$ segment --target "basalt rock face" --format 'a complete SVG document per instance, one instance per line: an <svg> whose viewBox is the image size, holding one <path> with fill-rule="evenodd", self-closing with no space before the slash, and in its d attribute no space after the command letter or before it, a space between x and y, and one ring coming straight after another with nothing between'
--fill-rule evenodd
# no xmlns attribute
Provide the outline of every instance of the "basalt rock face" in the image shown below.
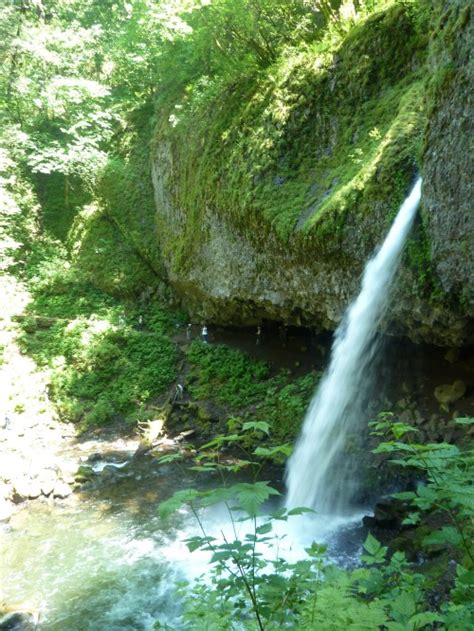
<svg viewBox="0 0 474 631"><path fill-rule="evenodd" d="M472 157L468 149L470 93L469 42L472 38L472 14L460 2L437 3L437 27L430 41L418 38L403 8L374 18L327 61L307 60L274 85L260 84L249 98L250 102L221 124L218 112L233 105L219 103L192 122L170 126L164 120L157 128L152 167L159 239L170 283L193 319L224 324L255 324L265 319L333 331L358 288L364 264L385 235L417 172L424 176L423 204L403 261L390 312L384 325L387 332L445 346L459 346L473 341L472 320L474 272L474 243L472 201L469 179L472 173ZM293 111L282 121L274 102L284 93ZM252 141L264 129L272 149L266 153ZM217 119L213 135L200 137L208 125ZM440 87L438 74L445 66L450 69ZM260 170L252 170L256 160L265 164ZM449 50L442 44L449 30Z"/></svg>
<svg viewBox="0 0 474 631"><path fill-rule="evenodd" d="M298 255L291 247L280 244L274 236L269 234L265 245L261 247L232 224L208 210L202 215L199 234L195 236L188 266L175 267L172 252L166 252L166 244L179 242L182 227L186 220L185 214L175 207L167 195L162 168L166 161L172 173L171 155L161 146L160 156L153 165L153 176L160 218L166 225L166 236L162 246L169 264L169 280L193 318L199 321L242 325L255 324L264 318L295 324L310 324L331 329L338 320L342 309L357 286L357 279L351 278L350 272L342 267L327 263L320 259L301 262ZM163 238L164 229L159 232Z"/></svg>
<svg viewBox="0 0 474 631"><path fill-rule="evenodd" d="M472 140L474 132L474 73L472 53L474 38L474 12L468 8L464 2L451 2L441 23L431 61L432 68L441 76L435 94L426 135L426 148L423 160L423 168L425 180L424 193L425 216L429 227L432 259L442 290L450 295L459 296L467 312L474 313L474 155L472 149Z"/></svg>

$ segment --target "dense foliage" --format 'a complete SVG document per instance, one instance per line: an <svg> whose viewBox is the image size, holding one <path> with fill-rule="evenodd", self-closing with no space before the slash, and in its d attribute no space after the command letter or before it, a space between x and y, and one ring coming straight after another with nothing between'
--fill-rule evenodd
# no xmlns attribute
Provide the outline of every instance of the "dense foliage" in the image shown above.
<svg viewBox="0 0 474 631"><path fill-rule="evenodd" d="M281 241L287 240L303 208L310 211L300 236L308 244L318 221L321 243L342 230L348 207L362 206L374 179L396 188L393 203L397 204L419 155L426 85L420 69L426 55L426 33L431 17L430 3L405 0L102 0L5 0L0 8L0 183L14 194L21 211L11 232L25 245L12 266L30 288L32 299L21 318L23 350L51 372L50 395L63 417L77 422L84 429L118 419L134 422L150 415L156 402L162 404L178 374L179 351L171 337L183 319L163 306L162 261L156 246L156 231L168 228L156 224L149 171L150 143L155 125L174 146L183 170L173 192L190 219L174 253L180 265L189 265L201 209L221 204L235 220L259 238L272 230ZM242 539L214 540L208 533L187 543L191 550L202 548L211 553L211 580L183 586L183 614L179 628L200 629L413 629L469 630L474 626L474 611L469 596L474 580L473 550L472 451L445 444L416 444L412 428L380 421L374 431L391 433L377 449L422 481L415 489L397 495L408 507L404 525L413 530L420 553L417 564L368 536L361 567L348 571L327 566L321 546L310 546L307 559L294 562L267 556L278 522L301 517L304 509L261 516L265 503L279 491L257 477L266 461L284 461L318 377L314 372L298 379L230 349L194 342L186 352L186 393L226 407L228 434L209 441L193 465L199 471L225 473L252 468L255 481L234 483L212 492L184 490L164 506L163 515L188 502L199 520L202 506L226 501L233 524L242 518L249 527ZM317 136L332 103L336 102L341 136L320 148L318 186L307 176L315 148L306 141L304 153L296 150L292 139L299 125ZM340 65L337 86L328 85L328 67ZM427 249L414 254L426 275ZM373 55L367 56L361 43L373 37ZM321 203L321 216L312 220L315 203ZM323 86L324 98L315 103L314 92ZM385 47L387 33L392 35L393 50ZM413 59L407 75L404 64ZM380 167L382 156L390 168Z"/></svg>
<svg viewBox="0 0 474 631"><path fill-rule="evenodd" d="M189 551L200 549L210 552L211 580L205 579L192 586L183 585L184 612L177 628L202 629L326 629L359 631L377 629L396 631L430 629L469 630L474 622L474 607L470 596L473 582L473 529L474 491L472 484L474 457L472 449L464 451L445 443L417 444L414 440L416 428L386 418L374 424L374 433L384 440L375 451L392 454L394 463L416 472L422 478L414 492L398 493L395 497L406 502L404 525L420 542L416 562L408 562L405 552L382 545L371 533L366 539L360 567L350 570L336 568L324 560L325 547L313 544L306 549L307 558L292 563L285 560L284 540L289 533L278 528L279 523L294 519L307 519L305 507L290 510L270 508L268 500L279 493L270 483L257 480L253 483L228 483L213 491L181 490L160 506L161 516L166 518L183 504L190 506L202 530L202 536L187 539ZM225 454L228 444L238 440L237 435L226 435L216 439L203 448L196 460L195 470L219 471L224 479L233 471L251 467L257 475L261 467L258 459L262 452L258 447L244 460L229 460ZM232 527L219 535L206 531L204 516L206 508L215 503L225 504ZM268 434L268 426L249 423L242 428L242 434L258 430ZM465 426L473 423L474 419L460 418L457 423ZM311 522L302 521L298 528L311 528ZM156 628L171 628L158 622Z"/></svg>
<svg viewBox="0 0 474 631"><path fill-rule="evenodd" d="M227 424L232 431L249 422L264 422L271 428L271 444L280 444L286 441L293 441L298 434L305 412L319 375L314 371L296 379L288 370L281 370L274 374L267 363L255 360L245 354L222 345L209 345L196 341L191 346L188 356L190 367L188 378L190 394L196 399L206 399L226 406L230 419ZM276 460L281 460L276 451Z"/></svg>

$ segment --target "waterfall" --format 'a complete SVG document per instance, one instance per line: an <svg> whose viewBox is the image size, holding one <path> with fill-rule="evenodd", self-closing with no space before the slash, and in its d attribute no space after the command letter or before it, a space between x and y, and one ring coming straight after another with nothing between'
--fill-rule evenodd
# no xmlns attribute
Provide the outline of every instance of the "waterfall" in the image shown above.
<svg viewBox="0 0 474 631"><path fill-rule="evenodd" d="M310 404L301 433L287 467L286 480L288 490L286 503L289 508L304 506L315 509L318 513L328 515L343 514L350 508L351 500L357 490L357 463L350 456L350 445L346 445L349 430L356 430L364 420L364 400L369 384L368 368L377 350L377 330L389 300L390 290L406 239L412 225L421 196L421 177L416 182L409 195L403 203L393 224L380 250L367 264L363 276L361 290L357 298L350 306L336 332L329 365Z"/></svg>

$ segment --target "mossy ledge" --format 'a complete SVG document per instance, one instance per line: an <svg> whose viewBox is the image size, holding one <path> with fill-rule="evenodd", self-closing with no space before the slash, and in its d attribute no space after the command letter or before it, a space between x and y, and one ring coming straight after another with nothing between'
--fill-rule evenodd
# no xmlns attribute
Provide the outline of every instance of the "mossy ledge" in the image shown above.
<svg viewBox="0 0 474 631"><path fill-rule="evenodd" d="M434 206L438 215L465 213L455 221L468 226L463 239L474 239L466 208L467 189L460 190L465 199L460 208L446 206L443 191L451 185L433 172L432 163L439 139L431 130L436 117L449 115L455 95L449 101L435 84L442 64L449 63L451 79L465 97L468 91L459 77L468 72L462 66L473 17L454 2L446 15L441 1L435 4L387 2L382 10L354 24L343 36L324 38L311 46L288 50L271 68L243 79L199 84L199 89L187 90L179 102L162 100L152 148L152 172L155 192L158 239L171 285L194 318L221 323L250 324L266 319L333 330L357 288L363 265L382 238L417 173L425 175L426 200L407 249L396 299L387 328L391 332L442 345L461 345L472 341L472 290L464 277L453 284L447 281L449 269L440 275L439 252L447 250L440 245L449 236L433 226L440 224L430 214ZM449 31L450 48L440 61L440 39ZM468 277L474 278L474 266L466 248L463 260Z"/></svg>

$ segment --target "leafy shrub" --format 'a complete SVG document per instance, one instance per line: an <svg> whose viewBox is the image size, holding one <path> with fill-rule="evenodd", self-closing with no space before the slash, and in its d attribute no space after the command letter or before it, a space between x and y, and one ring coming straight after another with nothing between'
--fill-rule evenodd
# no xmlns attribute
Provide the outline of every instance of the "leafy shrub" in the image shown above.
<svg viewBox="0 0 474 631"><path fill-rule="evenodd" d="M271 631L279 629L316 629L364 631L379 629L394 631L441 629L448 631L468 631L474 624L474 606L471 598L474 576L471 552L473 507L472 498L472 451L449 450L444 444L420 445L400 441L401 437L414 429L401 423L390 424L385 421L376 425L376 432L390 431L394 439L381 444L376 450L399 455L398 464L417 468L427 481L416 493L404 494L403 499L408 500L415 511L447 513L461 536L453 537L443 529L436 534L436 539L452 546L456 567L455 576L445 595L438 594L438 605L433 607L430 597L433 581L423 565L408 563L403 552L396 552L388 559L388 549L369 533L365 542L360 567L349 571L329 566L324 559L324 548L314 543L306 550L308 558L291 563L273 553L279 544L279 537L273 532L276 522L306 512L304 508L266 512L264 506L270 496L279 494L268 482L226 484L220 489L202 491L187 489L180 491L160 506L160 513L164 519L183 504L190 506L203 534L186 540L190 552L199 549L210 552L210 580L199 579L193 584L180 584L184 610L178 625L180 629L256 629ZM219 471L224 479L228 472L250 467L259 472L255 458L228 465L219 450L238 438L237 435L219 437L211 442L197 458L196 470ZM217 538L207 533L200 509L223 501L227 508L235 536ZM237 536L236 522L248 522L242 538ZM459 419L460 424L471 424L474 419ZM164 456L162 462L168 462L175 456ZM154 628L169 628L158 623ZM249 425L243 432L255 429Z"/></svg>
<svg viewBox="0 0 474 631"><path fill-rule="evenodd" d="M274 444L295 439L301 426L307 406L320 374L313 372L295 379L287 370L280 370L276 375L272 374L268 364L253 359L244 353L221 345L209 345L196 341L191 346L188 356L192 368L189 377L189 389L193 397L227 405L230 413L239 417L230 421L232 426L238 426L250 421L267 423L271 428L270 442Z"/></svg>
<svg viewBox="0 0 474 631"><path fill-rule="evenodd" d="M262 393L262 381L269 377L270 369L269 365L263 362L253 360L245 354L222 345L208 345L202 342L194 341L187 356L194 369L192 374L197 379L196 383L191 385L191 392L196 399L213 399L218 402L225 403L237 408L246 406L257 401Z"/></svg>
<svg viewBox="0 0 474 631"><path fill-rule="evenodd" d="M175 378L176 348L169 337L177 318L155 304L140 309L121 302L99 291L89 284L79 268L69 263L62 248L56 251L45 247L42 262L40 254L27 275L33 298L22 321L23 331L21 342L25 351L29 352L39 364L51 368L51 383L50 394L63 417L81 424L82 429L118 418L138 418L148 402L161 395Z"/></svg>

